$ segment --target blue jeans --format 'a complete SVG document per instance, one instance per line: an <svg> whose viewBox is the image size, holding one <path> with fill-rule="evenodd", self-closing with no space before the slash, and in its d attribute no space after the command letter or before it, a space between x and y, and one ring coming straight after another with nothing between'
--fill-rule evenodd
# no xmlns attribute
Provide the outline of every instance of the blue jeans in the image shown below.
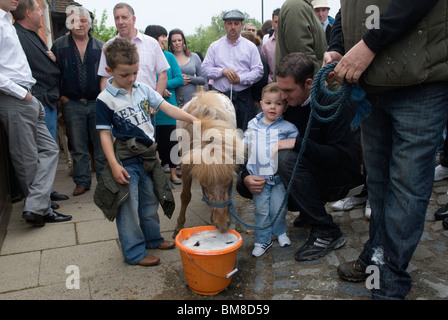
<svg viewBox="0 0 448 320"><path fill-rule="evenodd" d="M48 106L44 106L45 114L45 122L48 129L48 130L55 141L57 142L57 108L53 108Z"/></svg>
<svg viewBox="0 0 448 320"><path fill-rule="evenodd" d="M362 123L364 159L368 174L367 181L369 198L372 211L370 222L370 237L357 261L365 267L374 263L379 269L380 289L372 289L372 298L377 299L404 299L411 288L411 277L406 270L423 232L426 212L433 185L435 153L448 118L448 83L435 83L367 95L372 105L372 111L369 117Z"/></svg>
<svg viewBox="0 0 448 320"><path fill-rule="evenodd" d="M145 258L148 254L145 249L157 248L164 240L160 233L160 225L158 213L158 200L153 189L153 182L149 173L145 171L141 163L135 163L124 167L130 176L129 180L129 198L121 205L116 219L116 223L120 242L125 261L130 264L136 264Z"/></svg>
<svg viewBox="0 0 448 320"><path fill-rule="evenodd" d="M62 106L63 119L66 125L66 130L70 148L70 152L73 159L73 180L77 186L83 186L90 189L91 183L90 157L89 148L92 150L96 173L97 180L99 179L102 170L106 162L106 158L101 145L99 134L96 128L96 101L90 101L86 103L70 100Z"/></svg>
<svg viewBox="0 0 448 320"><path fill-rule="evenodd" d="M255 206L255 226L263 228L270 224L274 219L280 208L286 193L285 188L281 180L279 175L275 175L274 178L275 185L265 184L261 193L259 194L253 194L253 199ZM286 233L286 221L285 219L287 211L287 205L286 205L272 226L262 230L255 230L254 236L255 240L255 243L263 244L271 242L271 234L277 237Z"/></svg>

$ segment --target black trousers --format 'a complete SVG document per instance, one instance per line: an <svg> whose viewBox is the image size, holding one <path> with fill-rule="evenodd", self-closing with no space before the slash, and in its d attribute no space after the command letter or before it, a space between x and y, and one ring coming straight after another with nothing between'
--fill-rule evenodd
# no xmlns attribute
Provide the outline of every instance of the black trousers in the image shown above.
<svg viewBox="0 0 448 320"><path fill-rule="evenodd" d="M178 152L178 141L171 141L170 138L172 132L176 129L176 125L156 125L156 133L155 137L157 144L157 151L158 151L162 167L168 163L170 168L176 168L176 164L173 163L170 156L171 150L176 147L176 152Z"/></svg>
<svg viewBox="0 0 448 320"><path fill-rule="evenodd" d="M244 132L247 128L247 125L250 120L255 117L256 113L251 88L249 88L238 92L234 91L232 93L229 91L221 93L225 94L230 100L230 96L235 109L237 122L237 128L242 129Z"/></svg>

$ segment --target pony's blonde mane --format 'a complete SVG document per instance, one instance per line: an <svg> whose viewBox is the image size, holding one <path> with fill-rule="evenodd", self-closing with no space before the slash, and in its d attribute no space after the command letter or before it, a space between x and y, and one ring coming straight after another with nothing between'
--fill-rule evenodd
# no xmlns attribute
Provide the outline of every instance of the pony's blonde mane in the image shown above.
<svg viewBox="0 0 448 320"><path fill-rule="evenodd" d="M188 153L181 152L182 164L187 171L191 172L192 176L198 180L202 186L218 184L224 185L231 183L235 175L239 163L242 163L244 155L242 137L242 132L236 129L235 115L229 112L229 107L226 103L231 103L229 99L216 91L198 92L193 99L184 107L185 111L193 115L201 121L201 130L200 141L193 140L193 125L185 122L179 122L178 127L186 130L190 138L190 148ZM199 158L201 163L195 163ZM206 133L210 133L208 137Z"/></svg>

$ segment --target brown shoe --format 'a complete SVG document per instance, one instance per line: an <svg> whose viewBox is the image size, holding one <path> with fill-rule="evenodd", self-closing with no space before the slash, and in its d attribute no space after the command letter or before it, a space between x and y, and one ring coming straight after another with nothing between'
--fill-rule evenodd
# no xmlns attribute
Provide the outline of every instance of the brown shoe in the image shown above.
<svg viewBox="0 0 448 320"><path fill-rule="evenodd" d="M365 268L364 268L359 264L358 260L354 260L354 261L344 263L339 265L337 269L337 272L340 278L343 280L355 282L359 282L364 281L367 279L368 275L366 272Z"/></svg>
<svg viewBox="0 0 448 320"><path fill-rule="evenodd" d="M160 263L160 258L153 256L150 254L148 254L148 256L139 262L138 265L143 266L152 266L156 265Z"/></svg>
<svg viewBox="0 0 448 320"><path fill-rule="evenodd" d="M162 250L173 249L175 246L175 242L164 240L157 248Z"/></svg>
<svg viewBox="0 0 448 320"><path fill-rule="evenodd" d="M84 194L87 190L91 189L83 186L78 185L78 187L77 185L73 192L73 196L78 196Z"/></svg>

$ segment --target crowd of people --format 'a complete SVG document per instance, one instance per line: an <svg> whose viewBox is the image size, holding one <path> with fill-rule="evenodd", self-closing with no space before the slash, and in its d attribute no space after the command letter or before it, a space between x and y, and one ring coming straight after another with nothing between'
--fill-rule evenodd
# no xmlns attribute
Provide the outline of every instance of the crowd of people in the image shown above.
<svg viewBox="0 0 448 320"><path fill-rule="evenodd" d="M291 246L286 227L287 209L301 213L293 222L295 227L310 225L309 237L293 256L298 261L317 259L346 244L346 238L325 208L332 201L334 210L347 210L366 202L366 217L370 219L370 237L358 259L338 266L337 272L342 280L363 281L368 277L367 266L374 264L380 269L380 286L371 290L373 299L404 299L411 288L411 278L406 269L422 234L433 181L448 178L448 165L444 158L434 172L436 153L448 119L447 54L430 54L447 45L445 25L437 22L448 14L447 1L363 0L356 7L343 0L335 18L329 16L329 6L326 0L286 0L281 8L274 10L265 30L258 35L254 23L244 23L246 15L235 9L222 16L226 34L211 44L204 56L190 51L182 29L167 30L161 25L149 25L143 34L135 28L136 16L132 7L125 3L116 3L113 12L117 35L105 43L91 36L92 19L88 10L82 6L68 13L69 33L55 40L50 50L38 35L43 14L36 0L0 0L0 118L8 136L11 159L24 198L23 219L38 228L50 223L69 221L72 217L58 212L58 202L69 198L53 189L59 153L56 131L58 103L61 108L73 161L74 197L90 190L93 169L98 183L121 194L95 193L95 203L111 203L107 210L116 221L123 256L126 263L146 266L159 265L160 259L148 253L147 248L172 249L175 245L161 236L157 211L162 193L165 200L171 191L167 182L183 184L171 155L178 152L173 136L177 121L194 122L195 118L182 110L198 90L215 90L227 96L234 105L238 128L244 132L248 155L246 164L241 166L236 188L241 196L253 199L255 206L254 258L262 256L277 238L280 247ZM338 88L345 83L360 83L371 105L370 113L355 132L351 126L357 105L347 100L333 121L309 121L313 108L311 94L315 73L335 60L339 62L327 78L329 88ZM366 7L374 3L384 14L378 17L381 28L368 28L362 21ZM443 206L434 215L448 229L448 206ZM363 193L344 199L351 189L364 184ZM320 104L329 105L336 101L336 96L323 96ZM290 184L287 208L280 207ZM321 116L333 116L333 110L319 112ZM259 158L270 159L260 164ZM407 42L416 44L407 49ZM448 150L445 142L444 157Z"/></svg>

